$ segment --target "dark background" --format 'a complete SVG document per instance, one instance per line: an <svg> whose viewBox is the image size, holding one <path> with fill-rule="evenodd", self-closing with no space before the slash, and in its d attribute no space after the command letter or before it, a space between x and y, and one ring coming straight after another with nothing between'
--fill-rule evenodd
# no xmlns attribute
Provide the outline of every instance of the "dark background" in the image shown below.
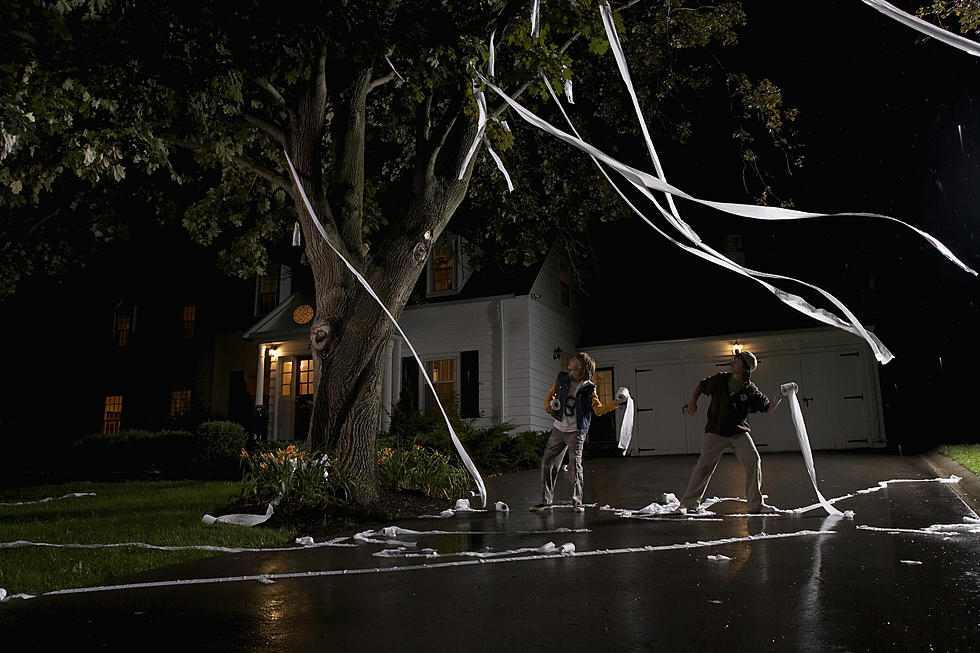
<svg viewBox="0 0 980 653"><path fill-rule="evenodd" d="M746 1L749 23L740 45L724 58L727 67L770 79L782 89L785 104L802 110L795 124L806 155L803 168L774 182L778 195L792 198L796 209L825 213L870 212L892 216L935 235L969 266L980 271L980 253L975 237L980 218L977 206L980 69L979 58L927 38L857 2ZM896 223L851 216L778 223L743 219L679 200L680 215L712 246L721 250L726 234L741 233L747 267L799 278L830 291L876 332L896 358L880 368L887 436L891 444L920 450L941 442L977 441L972 363L978 349L980 288L977 278L956 267L911 230ZM586 336L589 345L620 338L638 341L813 326L818 324L785 306L759 285L680 251L637 220L597 228L599 285L624 288L634 300L624 312L620 298L598 293ZM668 181L697 197L746 203L739 160L731 148L712 146L728 136L719 129L700 129L687 147L657 143ZM832 307L793 283L780 286L826 308ZM711 107L702 107L697 125L711 122Z"/></svg>
<svg viewBox="0 0 980 653"><path fill-rule="evenodd" d="M904 220L936 236L972 268L980 269L976 191L980 167L980 60L923 36L856 1L745 0L749 22L740 44L718 57L727 69L771 78L783 91L785 103L802 111L794 126L805 151L805 166L775 181L776 192L804 210L834 213L852 211L881 213ZM895 223L850 216L781 223L746 220L679 200L680 215L719 250L728 234L741 234L747 267L805 279L832 292L874 330L897 358L880 369L888 442L919 450L940 442L975 441L972 361L978 349L980 282L950 263L912 231ZM114 363L102 356L111 347L113 305L122 295L165 295L196 284L195 297L174 296L171 302L219 300L202 319L229 329L248 326L251 288L248 282L212 280L214 254L191 243L180 227L165 228L134 212L134 236L62 280L32 279L0 306L7 365L1 387L0 435L51 443L72 438L82 422L98 425L102 406L92 406L85 386L101 383ZM593 302L583 343L590 345L808 327L817 324L780 303L759 285L682 252L634 219L599 225L594 229L597 279L589 287ZM749 202L742 184L742 163L729 143L731 123L721 118L730 108L706 102L687 107L697 131L688 143L656 142L669 181L696 196L721 201ZM194 352L159 352L162 367L132 373L164 377L168 361L189 365ZM819 304L818 298L790 285L783 286ZM137 281L136 270L150 270L149 281ZM587 95L589 89L576 86L576 96Z"/></svg>

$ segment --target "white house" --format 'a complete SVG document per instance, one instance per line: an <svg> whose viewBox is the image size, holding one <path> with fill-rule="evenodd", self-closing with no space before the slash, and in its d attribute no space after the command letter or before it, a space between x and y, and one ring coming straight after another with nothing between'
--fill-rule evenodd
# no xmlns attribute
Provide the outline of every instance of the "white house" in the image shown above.
<svg viewBox="0 0 980 653"><path fill-rule="evenodd" d="M508 421L519 431L550 429L551 419L543 409L544 397L571 352L586 350L597 360L597 385L602 402L611 401L617 386L629 387L637 408L631 455L697 453L703 428L706 404L694 418L683 411L697 380L728 367L735 343L757 354L760 364L752 379L771 397L783 382L797 381L812 445L816 450L882 446L885 442L877 365L867 346L857 337L828 327L765 333L738 333L692 339L593 346L581 341L585 299L575 288L567 255L557 246L523 279L508 279L470 270L460 238L447 232L436 245L416 290L417 303L410 302L401 315L400 325L415 348L444 406L480 428ZM313 377L308 324L314 314L310 296L294 292L244 335L259 344L257 403L264 402L269 414L269 438L280 440L306 437ZM383 396L386 416L378 428L387 429L389 413L404 390L409 390L420 412L432 410L435 404L407 344L397 335L389 342ZM788 410L750 418L756 444L765 452L797 448ZM590 434L591 447L613 449L622 410L597 421Z"/></svg>

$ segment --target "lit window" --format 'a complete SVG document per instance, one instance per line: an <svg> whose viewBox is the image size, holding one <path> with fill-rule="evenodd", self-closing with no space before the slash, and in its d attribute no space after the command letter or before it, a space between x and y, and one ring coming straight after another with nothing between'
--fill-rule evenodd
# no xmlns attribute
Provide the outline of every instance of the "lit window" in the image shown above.
<svg viewBox="0 0 980 653"><path fill-rule="evenodd" d="M185 305L182 312L183 328L183 335L184 339L194 339L195 323L195 318L196 310L195 305Z"/></svg>
<svg viewBox="0 0 980 653"><path fill-rule="evenodd" d="M281 364L281 392L282 396L291 396L293 371L293 365L292 361L283 361Z"/></svg>
<svg viewBox="0 0 980 653"><path fill-rule="evenodd" d="M439 401L447 413L455 413L457 389L457 362L455 358L430 361L428 365L428 370ZM430 414L438 414L438 407L432 399L431 390L426 393L427 399L426 412Z"/></svg>
<svg viewBox="0 0 980 653"><path fill-rule="evenodd" d="M178 390L170 393L169 413L169 417L173 418L185 415L189 411L191 392L190 390Z"/></svg>
<svg viewBox="0 0 980 653"><path fill-rule="evenodd" d="M119 395L117 396L105 396L105 403L103 429L103 433L110 434L115 434L119 433L121 425L121 418L123 397Z"/></svg>
<svg viewBox="0 0 980 653"><path fill-rule="evenodd" d="M562 305L567 307L570 306L570 272L568 263L561 261L560 264L559 276L560 288L560 300Z"/></svg>
<svg viewBox="0 0 980 653"><path fill-rule="evenodd" d="M299 361L299 372L298 395L312 395L314 383L314 363L312 358L304 358Z"/></svg>
<svg viewBox="0 0 980 653"><path fill-rule="evenodd" d="M117 344L120 348L128 346L131 326L131 316L127 314L121 314L117 316Z"/></svg>
<svg viewBox="0 0 980 653"><path fill-rule="evenodd" d="M454 253L452 245L437 245L433 250L431 266L432 266L432 292L445 292L454 290L454 281L455 277L454 264Z"/></svg>
<svg viewBox="0 0 980 653"><path fill-rule="evenodd" d="M596 370L594 381L596 385L596 390L600 401L603 405L612 403L614 398L613 379L613 370L610 368Z"/></svg>

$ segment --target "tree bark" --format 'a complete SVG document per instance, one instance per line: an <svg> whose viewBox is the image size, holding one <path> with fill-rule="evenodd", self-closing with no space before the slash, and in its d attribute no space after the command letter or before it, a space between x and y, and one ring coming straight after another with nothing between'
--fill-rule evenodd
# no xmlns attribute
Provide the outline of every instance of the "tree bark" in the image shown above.
<svg viewBox="0 0 980 653"><path fill-rule="evenodd" d="M322 151L323 108L325 91L316 80L294 114L290 141L296 172L331 243L367 281L395 319L400 315L435 243L466 194L473 162L461 181L456 178L465 151L475 134L475 126L458 121L452 144L439 153L447 134L439 134L439 143L419 144L420 156L402 214L392 221L386 238L378 245L372 257L366 257L361 237L364 155L364 101L370 78L370 72L354 76L346 93L338 96L343 104L333 122L336 128L330 185L323 180ZM368 507L378 499L377 442L383 409L382 393L386 346L395 329L387 315L323 239L297 192L297 213L306 238L306 250L316 286L316 311L310 334L315 376L313 412L307 442L311 450L329 451L338 457L338 471L347 481L358 504ZM442 177L433 162L437 154L444 160Z"/></svg>

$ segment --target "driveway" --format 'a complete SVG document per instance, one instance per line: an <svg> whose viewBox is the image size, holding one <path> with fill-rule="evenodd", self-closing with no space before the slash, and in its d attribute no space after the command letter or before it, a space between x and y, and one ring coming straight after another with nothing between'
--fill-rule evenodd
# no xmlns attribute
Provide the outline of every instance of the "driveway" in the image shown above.
<svg viewBox="0 0 980 653"><path fill-rule="evenodd" d="M586 462L586 512L578 515L563 507L543 515L527 511L538 499L538 472L523 472L486 479L491 501L506 501L511 512L459 512L451 517L406 520L396 526L422 533L391 531L336 543L349 545L230 555L159 570L138 577L130 588L56 595L5 602L0 608L0 629L5 643L47 647L68 642L81 649L148 650L183 648L207 650L522 651L620 650L777 651L976 650L980 637L980 534L966 532L980 493L972 476L959 483L940 482L957 468L942 457L900 456L874 452L818 452L814 458L823 495L854 516L831 519L822 509L769 516L745 516L745 502L727 500L709 506L714 514L696 518L623 516L671 493L680 494L696 459L692 456L594 459ZM815 504L814 492L799 454L762 454L768 502L786 510ZM741 471L732 455L724 456L706 496L744 496ZM568 497L568 484L559 483L558 500Z"/></svg>

